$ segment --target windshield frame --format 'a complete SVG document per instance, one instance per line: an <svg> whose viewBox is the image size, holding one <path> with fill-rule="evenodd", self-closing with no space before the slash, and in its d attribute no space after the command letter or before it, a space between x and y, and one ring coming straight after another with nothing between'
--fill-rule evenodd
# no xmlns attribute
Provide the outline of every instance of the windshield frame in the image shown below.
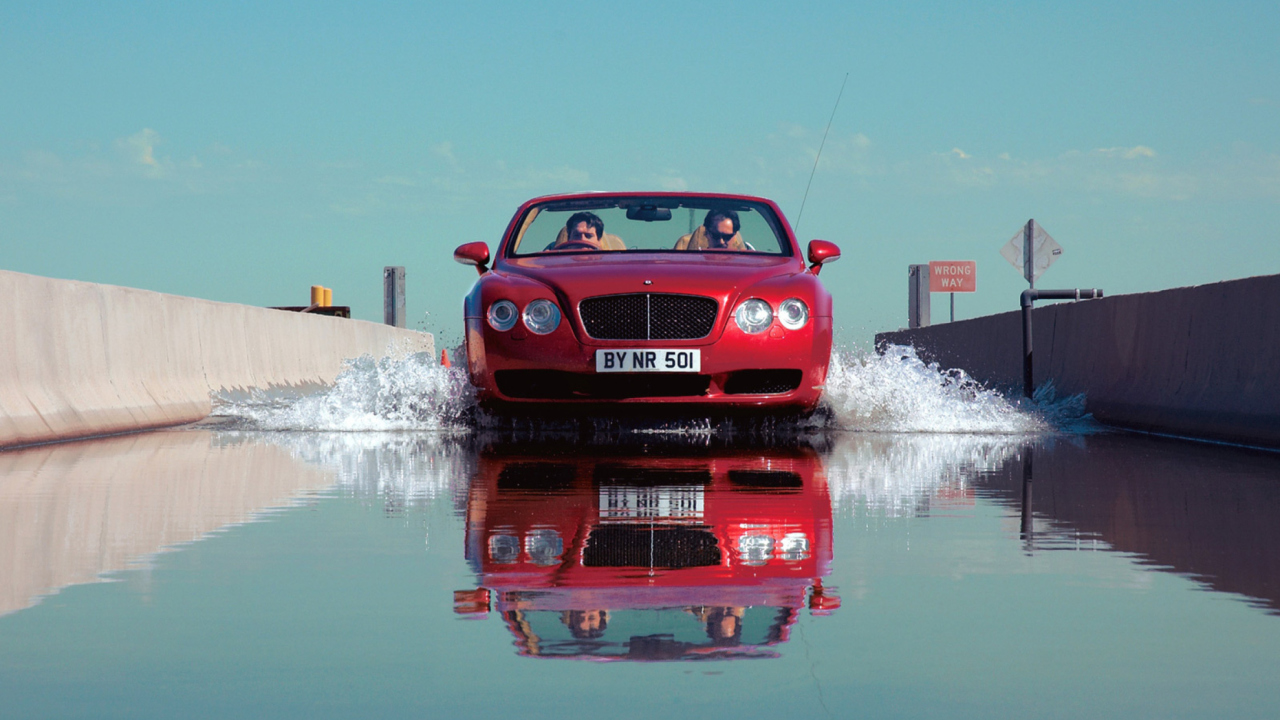
<svg viewBox="0 0 1280 720"><path fill-rule="evenodd" d="M714 250L715 254L777 258L796 257L799 253L792 229L776 203L765 198L743 195L708 193L654 192L650 193L594 193L546 196L532 199L521 206L509 225L498 258L512 260L525 258L585 254L685 254L690 251L671 248L629 248L625 250L606 250L584 249L551 250L541 249L533 252L517 253L516 247L537 216L544 210L559 212L608 209L642 205L653 205L674 210L684 208L703 210L722 208L757 212L776 235L780 252L767 252L748 250Z"/></svg>

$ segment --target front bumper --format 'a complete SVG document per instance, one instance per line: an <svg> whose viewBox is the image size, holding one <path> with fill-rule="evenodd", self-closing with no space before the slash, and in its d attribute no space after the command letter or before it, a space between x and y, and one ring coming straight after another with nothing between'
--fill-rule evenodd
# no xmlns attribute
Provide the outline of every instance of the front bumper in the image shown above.
<svg viewBox="0 0 1280 720"><path fill-rule="evenodd" d="M680 404L740 408L788 408L809 411L817 405L825 384L832 343L831 317L815 317L802 329L790 332L777 325L759 335L744 334L731 322L710 339L646 341L580 341L567 321L547 336L534 335L519 327L508 332L494 331L482 318L467 318L466 344L470 377L482 405ZM596 373L595 358L596 350L623 349L698 349L701 354L701 373Z"/></svg>

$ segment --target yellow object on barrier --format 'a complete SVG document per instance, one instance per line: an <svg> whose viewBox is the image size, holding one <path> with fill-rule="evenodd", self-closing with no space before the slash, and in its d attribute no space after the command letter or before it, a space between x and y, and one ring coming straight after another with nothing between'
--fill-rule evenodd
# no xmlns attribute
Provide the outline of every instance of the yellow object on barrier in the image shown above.
<svg viewBox="0 0 1280 720"><path fill-rule="evenodd" d="M331 288L325 287L323 289L323 298L322 307L332 307L332 297L333 293Z"/></svg>
<svg viewBox="0 0 1280 720"><path fill-rule="evenodd" d="M317 285L311 286L310 303L311 306L323 306L324 294L324 287Z"/></svg>

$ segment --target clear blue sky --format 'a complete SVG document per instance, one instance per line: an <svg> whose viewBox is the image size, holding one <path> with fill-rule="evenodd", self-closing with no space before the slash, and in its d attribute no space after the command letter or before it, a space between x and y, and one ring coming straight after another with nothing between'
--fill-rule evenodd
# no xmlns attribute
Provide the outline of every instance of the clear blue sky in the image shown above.
<svg viewBox="0 0 1280 720"><path fill-rule="evenodd" d="M293 3L0 3L0 268L260 305L303 304L311 283L327 285L363 319L381 318L381 267L407 266L411 325L459 337L460 301L475 273L451 261L453 247L468 240L495 243L516 206L528 197L565 190L674 188L744 192L776 198L795 223L814 157L845 72L850 77L808 199L799 234L838 242L845 257L824 272L846 344L905 323L907 264L946 259L977 260L979 293L957 300L960 317L1013 309L1024 283L997 251L1032 216L1066 249L1040 286L1099 286L1115 294L1280 272L1280 7L1273 3L739 3L462 3L348 4L312 1ZM934 319L946 316L946 296L935 296Z"/></svg>

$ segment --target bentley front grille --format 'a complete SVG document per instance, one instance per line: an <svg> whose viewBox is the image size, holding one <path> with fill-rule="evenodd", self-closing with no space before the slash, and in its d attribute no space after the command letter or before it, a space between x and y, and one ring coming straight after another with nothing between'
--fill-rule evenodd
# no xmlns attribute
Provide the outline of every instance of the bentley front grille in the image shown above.
<svg viewBox="0 0 1280 720"><path fill-rule="evenodd" d="M694 339L705 337L712 332L718 310L718 302L713 298L688 295L644 293L592 297L582 300L579 305L579 312L587 334L594 339L617 340L661 340Z"/></svg>
<svg viewBox="0 0 1280 720"><path fill-rule="evenodd" d="M601 524L594 527L589 534L582 554L582 564L587 567L645 567L671 569L714 566L721 564L722 556L715 533L708 526L694 526Z"/></svg>

